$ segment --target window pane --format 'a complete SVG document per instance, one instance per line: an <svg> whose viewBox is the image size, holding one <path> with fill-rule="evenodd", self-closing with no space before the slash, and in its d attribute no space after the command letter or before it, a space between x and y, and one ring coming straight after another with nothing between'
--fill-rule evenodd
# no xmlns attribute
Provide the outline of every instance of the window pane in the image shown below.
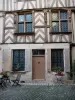
<svg viewBox="0 0 75 100"><path fill-rule="evenodd" d="M31 22L32 20L32 14L28 14L27 13L26 18L27 23L28 21Z"/></svg>
<svg viewBox="0 0 75 100"><path fill-rule="evenodd" d="M13 53L13 70L22 71L24 70L25 64L25 50L14 50Z"/></svg>
<svg viewBox="0 0 75 100"><path fill-rule="evenodd" d="M59 32L59 23L57 22L52 22L52 32Z"/></svg>
<svg viewBox="0 0 75 100"><path fill-rule="evenodd" d="M45 55L45 50L39 50L39 55Z"/></svg>
<svg viewBox="0 0 75 100"><path fill-rule="evenodd" d="M33 55L38 55L38 50L33 50Z"/></svg>
<svg viewBox="0 0 75 100"><path fill-rule="evenodd" d="M58 50L60 49L56 50L52 50L51 53L51 65L52 65L51 69L55 71L56 69L57 71L60 66L61 70L65 69L64 68L63 57L63 50ZM62 55L62 56L61 57L61 55Z"/></svg>
<svg viewBox="0 0 75 100"><path fill-rule="evenodd" d="M68 23L66 22L61 22L61 31L64 32L68 32Z"/></svg>
<svg viewBox="0 0 75 100"><path fill-rule="evenodd" d="M32 32L32 23L26 23L26 32Z"/></svg>
<svg viewBox="0 0 75 100"><path fill-rule="evenodd" d="M59 18L59 17L58 13L52 13L52 20L58 20Z"/></svg>
<svg viewBox="0 0 75 100"><path fill-rule="evenodd" d="M24 24L18 24L18 29L19 33L22 32L24 32Z"/></svg>
<svg viewBox="0 0 75 100"><path fill-rule="evenodd" d="M61 11L60 14L60 18L63 19L67 19L67 12L65 11L66 12Z"/></svg>
<svg viewBox="0 0 75 100"><path fill-rule="evenodd" d="M19 15L19 22L24 22L24 15Z"/></svg>

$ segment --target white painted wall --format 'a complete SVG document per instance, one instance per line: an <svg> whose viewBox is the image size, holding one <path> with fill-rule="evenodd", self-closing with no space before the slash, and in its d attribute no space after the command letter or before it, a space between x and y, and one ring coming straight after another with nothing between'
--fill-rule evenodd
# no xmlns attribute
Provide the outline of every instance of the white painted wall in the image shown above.
<svg viewBox="0 0 75 100"><path fill-rule="evenodd" d="M46 48L48 49L51 48L49 49L54 48L59 49L57 48L61 49L65 48L69 48L70 44L68 43L51 43L49 44L3 44L2 47L4 49L9 49L7 48L12 49L46 49Z"/></svg>
<svg viewBox="0 0 75 100"><path fill-rule="evenodd" d="M2 17L3 15L2 11L1 13L0 11L0 42L1 44L3 39L3 35L4 31L3 33L4 28L3 30L4 18Z"/></svg>
<svg viewBox="0 0 75 100"><path fill-rule="evenodd" d="M3 10L3 0L0 0L0 10Z"/></svg>
<svg viewBox="0 0 75 100"><path fill-rule="evenodd" d="M3 56L2 52L3 52L0 46L0 72L2 72L3 67L2 69L3 65Z"/></svg>

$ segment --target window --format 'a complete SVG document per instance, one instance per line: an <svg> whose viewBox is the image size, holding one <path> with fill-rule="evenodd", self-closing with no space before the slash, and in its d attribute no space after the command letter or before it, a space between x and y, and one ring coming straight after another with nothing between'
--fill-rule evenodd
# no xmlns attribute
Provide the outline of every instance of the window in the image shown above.
<svg viewBox="0 0 75 100"><path fill-rule="evenodd" d="M52 49L51 52L51 68L53 72L55 69L61 68L62 72L64 70L64 66L63 57L63 50L61 49Z"/></svg>
<svg viewBox="0 0 75 100"><path fill-rule="evenodd" d="M33 50L33 54L34 56L39 55L45 55L45 50Z"/></svg>
<svg viewBox="0 0 75 100"><path fill-rule="evenodd" d="M28 14L30 13L26 14L19 14L18 17L18 32L21 33L28 32L32 32L32 14Z"/></svg>
<svg viewBox="0 0 75 100"><path fill-rule="evenodd" d="M24 71L25 65L25 50L14 50L13 53L13 71Z"/></svg>
<svg viewBox="0 0 75 100"><path fill-rule="evenodd" d="M53 12L52 13L52 32L68 32L68 21L71 19L68 19L68 16L67 11L55 11Z"/></svg>

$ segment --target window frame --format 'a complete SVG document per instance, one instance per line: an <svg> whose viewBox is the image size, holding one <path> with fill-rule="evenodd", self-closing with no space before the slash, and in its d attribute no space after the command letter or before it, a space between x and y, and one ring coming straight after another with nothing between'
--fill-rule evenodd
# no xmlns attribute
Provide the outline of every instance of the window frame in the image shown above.
<svg viewBox="0 0 75 100"><path fill-rule="evenodd" d="M58 32L62 33L66 33L70 32L69 29L70 28L69 23L71 23L71 18L69 18L68 14L68 10L52 10L51 13L56 13L58 14L58 20L51 20L51 25L51 27L53 22L58 22L58 31L56 31L56 32L51 30L51 33L60 33ZM67 24L68 30L63 32L61 28L61 22L67 22ZM67 18L65 19L61 19L60 14L60 12L67 12ZM52 14L51 15L51 19L52 19Z"/></svg>
<svg viewBox="0 0 75 100"><path fill-rule="evenodd" d="M26 24L29 23L31 23L32 25L33 26L32 19L31 21L26 21L26 15L32 14L31 15L33 14L30 12L27 13L18 13L18 18L17 25L17 29L18 33L32 33L33 32L33 27L32 28L31 26L32 31L31 32L27 32L26 28ZM19 32L19 24L24 24L24 32ZM24 15L24 21L23 22L19 22L19 15Z"/></svg>
<svg viewBox="0 0 75 100"><path fill-rule="evenodd" d="M13 67L12 65L12 71L25 71L25 54L24 57L24 69L22 70L18 69L16 70L14 66L14 51L18 51L19 53L18 57L18 61L20 64L21 62L19 62L20 61L20 52L23 51L24 51L24 55L25 53L25 49L14 49L13 52L13 62L12 60L13 64L12 63Z"/></svg>
<svg viewBox="0 0 75 100"><path fill-rule="evenodd" d="M51 49L51 71L53 71L56 72L57 70L59 70L59 67L62 69L61 71L64 71L64 55L63 55L63 49ZM56 59L56 61L55 61L56 63L55 64L58 65L60 63L62 66L56 66L56 67L54 67L54 68L52 67L53 65L52 65L52 59ZM54 57L52 58L52 53L53 51L56 52L56 55L54 55L55 56L55 58ZM59 54L57 54L58 52L57 51L61 51L62 52L62 58L60 58L61 57L61 54L59 55ZM59 55L60 57L57 57ZM62 62L61 62L61 59L62 59ZM62 65L61 63L63 63ZM57 59L56 59L57 58ZM59 60L58 59L59 59ZM60 62L59 61L60 61ZM57 68L56 68L57 67Z"/></svg>
<svg viewBox="0 0 75 100"><path fill-rule="evenodd" d="M33 49L32 51L32 55L35 56L45 56L45 50L43 49ZM38 54L33 54L36 52ZM42 51L43 51L43 53L39 52Z"/></svg>

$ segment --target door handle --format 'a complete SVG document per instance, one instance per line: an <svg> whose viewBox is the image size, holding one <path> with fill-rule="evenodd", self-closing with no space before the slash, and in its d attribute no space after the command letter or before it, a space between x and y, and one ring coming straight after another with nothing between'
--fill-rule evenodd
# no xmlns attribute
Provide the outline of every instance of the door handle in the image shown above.
<svg viewBox="0 0 75 100"><path fill-rule="evenodd" d="M37 63L40 64L40 62Z"/></svg>

